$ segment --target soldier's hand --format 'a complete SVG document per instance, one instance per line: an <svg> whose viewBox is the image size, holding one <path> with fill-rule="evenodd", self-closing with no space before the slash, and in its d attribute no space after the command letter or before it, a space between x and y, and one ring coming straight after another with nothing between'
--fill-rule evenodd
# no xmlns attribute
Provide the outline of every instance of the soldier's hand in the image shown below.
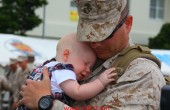
<svg viewBox="0 0 170 110"><path fill-rule="evenodd" d="M41 97L47 95L51 95L51 89L49 76L48 69L45 67L43 70L43 80L39 81L36 81L28 79L26 80L26 84L22 86L21 90L21 94L23 98L19 101L19 105L23 104L29 108L32 109L38 109L38 102Z"/></svg>

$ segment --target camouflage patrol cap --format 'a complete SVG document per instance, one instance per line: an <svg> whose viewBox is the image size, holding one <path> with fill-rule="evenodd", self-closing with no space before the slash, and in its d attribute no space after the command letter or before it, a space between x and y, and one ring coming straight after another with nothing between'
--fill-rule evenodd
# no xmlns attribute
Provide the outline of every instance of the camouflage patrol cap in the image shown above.
<svg viewBox="0 0 170 110"><path fill-rule="evenodd" d="M18 62L22 62L27 60L27 57L25 56L20 55L22 56L18 56L17 60Z"/></svg>
<svg viewBox="0 0 170 110"><path fill-rule="evenodd" d="M9 64L13 64L17 63L17 59L15 58L10 58L10 60Z"/></svg>
<svg viewBox="0 0 170 110"><path fill-rule="evenodd" d="M35 57L34 54L29 53L28 55L27 53L27 58L29 59L30 58L34 58Z"/></svg>
<svg viewBox="0 0 170 110"><path fill-rule="evenodd" d="M126 6L127 2L127 0L74 0L77 6L78 11L79 15L79 20L77 30L77 37L80 41L84 41L97 42L101 41L107 38L112 32L115 28L118 23L121 16L121 12L123 11Z"/></svg>

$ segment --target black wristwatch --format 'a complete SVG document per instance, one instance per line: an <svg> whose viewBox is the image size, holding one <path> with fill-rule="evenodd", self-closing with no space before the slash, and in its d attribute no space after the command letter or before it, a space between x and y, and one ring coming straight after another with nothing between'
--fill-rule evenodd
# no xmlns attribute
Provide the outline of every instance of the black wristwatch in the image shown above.
<svg viewBox="0 0 170 110"><path fill-rule="evenodd" d="M47 96L43 96L39 99L38 106L39 110L48 110L52 107L53 103L53 99L52 95L45 95Z"/></svg>

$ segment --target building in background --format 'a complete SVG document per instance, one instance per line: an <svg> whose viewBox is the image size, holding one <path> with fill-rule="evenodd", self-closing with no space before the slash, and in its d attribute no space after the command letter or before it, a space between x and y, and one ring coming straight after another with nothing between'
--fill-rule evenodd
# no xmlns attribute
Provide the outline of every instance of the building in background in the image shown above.
<svg viewBox="0 0 170 110"><path fill-rule="evenodd" d="M132 38L135 43L147 45L148 43L148 39L149 37L153 37L158 34L163 23L170 22L170 12L169 14L170 6L170 0L129 0L129 5L130 9L129 13L134 16L134 20L131 35ZM76 8L72 1L73 0L64 0L60 1L56 0L48 0L49 4L47 6L37 10L37 14L43 19L44 19L44 24L42 24L38 27L33 30L28 32L27 34L35 36L40 36L59 38L64 35L70 32L76 31L77 30L77 26L78 16Z"/></svg>
<svg viewBox="0 0 170 110"><path fill-rule="evenodd" d="M149 37L153 37L158 34L162 25L167 22L170 22L170 12L169 14L170 6L170 0L129 0L130 2L129 7L130 5L130 14L132 14L134 16L134 20L131 34L132 38L135 43L143 44L147 45L148 43L148 39Z"/></svg>
<svg viewBox="0 0 170 110"><path fill-rule="evenodd" d="M76 7L74 5L72 0L48 0L48 4L44 9L44 7L38 10L37 9L37 14L43 19L45 20L45 25L41 24L38 28L36 28L32 31L28 32L27 34L35 36L42 36L44 33L45 36L46 37L55 37L59 38L66 34L68 34L70 32L76 31L77 27L78 16ZM45 30L45 32L43 33L42 31ZM45 13L45 17L44 15Z"/></svg>

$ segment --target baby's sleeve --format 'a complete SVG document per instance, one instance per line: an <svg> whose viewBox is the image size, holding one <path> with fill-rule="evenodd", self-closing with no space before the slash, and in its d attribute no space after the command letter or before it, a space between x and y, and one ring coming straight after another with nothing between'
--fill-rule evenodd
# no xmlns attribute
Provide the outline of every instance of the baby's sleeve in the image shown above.
<svg viewBox="0 0 170 110"><path fill-rule="evenodd" d="M70 70L57 70L53 72L52 75L51 80L55 80L56 81L58 85L67 80L75 80L76 82L76 76L74 72Z"/></svg>

